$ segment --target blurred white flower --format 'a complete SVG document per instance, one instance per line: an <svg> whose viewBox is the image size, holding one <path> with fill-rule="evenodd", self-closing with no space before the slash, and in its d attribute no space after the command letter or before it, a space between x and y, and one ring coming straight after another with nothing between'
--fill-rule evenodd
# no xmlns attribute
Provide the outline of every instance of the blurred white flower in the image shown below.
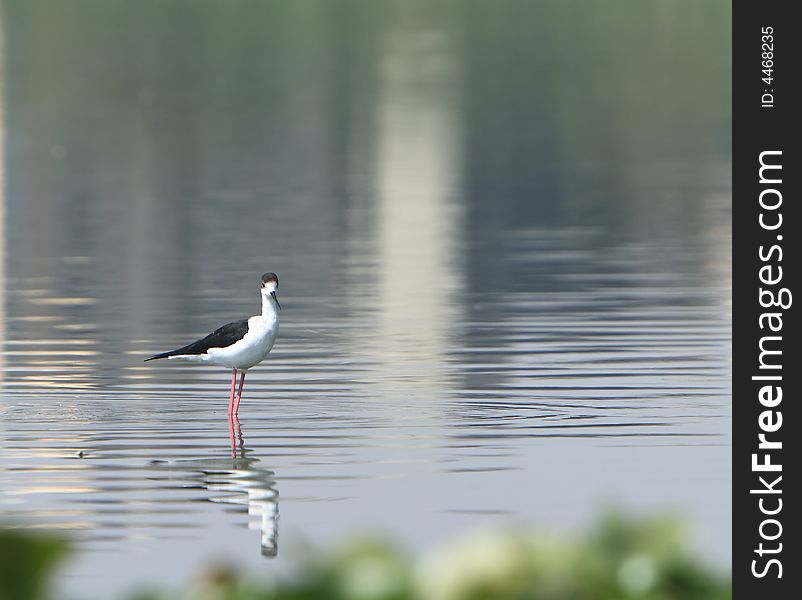
<svg viewBox="0 0 802 600"><path fill-rule="evenodd" d="M416 588L420 597L429 600L453 600L469 597L472 591L481 590L491 591L507 588L514 582L521 582L526 579L525 574L531 570L531 550L523 538L503 532L477 532L456 540L423 556L417 564L414 575Z"/></svg>
<svg viewBox="0 0 802 600"><path fill-rule="evenodd" d="M621 563L618 573L619 584L630 593L639 594L647 591L653 587L657 580L657 571L654 558L644 555L635 555L629 557Z"/></svg>

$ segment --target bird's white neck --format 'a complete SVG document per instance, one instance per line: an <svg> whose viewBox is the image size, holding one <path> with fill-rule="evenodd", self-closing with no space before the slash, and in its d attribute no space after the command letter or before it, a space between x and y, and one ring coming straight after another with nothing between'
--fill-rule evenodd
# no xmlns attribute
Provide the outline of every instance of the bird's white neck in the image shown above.
<svg viewBox="0 0 802 600"><path fill-rule="evenodd" d="M276 302L271 295L272 294L262 292L262 317L266 318L277 319L278 315L278 308Z"/></svg>

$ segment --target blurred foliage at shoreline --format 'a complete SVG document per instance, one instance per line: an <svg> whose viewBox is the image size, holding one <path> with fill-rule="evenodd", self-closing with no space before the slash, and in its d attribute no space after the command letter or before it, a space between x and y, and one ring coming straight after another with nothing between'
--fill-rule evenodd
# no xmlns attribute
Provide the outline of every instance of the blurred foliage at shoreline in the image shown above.
<svg viewBox="0 0 802 600"><path fill-rule="evenodd" d="M42 597L49 576L67 552L67 545L64 541L49 535L34 534L26 531L0 529L0 600L34 600Z"/></svg>
<svg viewBox="0 0 802 600"><path fill-rule="evenodd" d="M470 533L415 559L404 551L385 542L373 540L354 541L331 552L312 554L292 577L268 583L251 581L225 569L210 569L185 590L179 593L151 591L134 596L136 600L222 599L231 600L289 599L420 600L538 599L557 600L703 600L732 598L729 578L713 570L687 549L687 537L677 522L669 519L633 519L609 512L585 535L575 538L544 536L520 529ZM32 600L48 597L42 593L48 576L66 548L61 541L14 531L0 531L0 600Z"/></svg>

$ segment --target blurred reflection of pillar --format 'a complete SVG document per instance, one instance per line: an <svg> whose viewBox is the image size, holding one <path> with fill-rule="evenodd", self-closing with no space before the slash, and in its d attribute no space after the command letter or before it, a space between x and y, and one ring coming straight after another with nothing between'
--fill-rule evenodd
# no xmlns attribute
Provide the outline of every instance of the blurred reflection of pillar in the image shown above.
<svg viewBox="0 0 802 600"><path fill-rule="evenodd" d="M2 3L0 5L0 388L3 384L5 371L5 343L6 335L5 326L6 320L5 303L6 281L5 267L6 259L5 253L6 241L6 229L5 225L6 205L5 151L5 108L4 104L5 94L4 88L5 78L5 66L4 62L5 52L5 22Z"/></svg>
<svg viewBox="0 0 802 600"><path fill-rule="evenodd" d="M384 383L382 397L400 394L406 399L422 395L432 397L445 383L445 367L452 330L459 309L463 271L459 256L463 220L462 207L455 195L459 185L460 150L459 117L455 96L457 69L452 39L447 31L413 30L387 30L382 46L383 51L379 60L379 89L376 113L376 196L375 223L376 279L375 300L371 352L377 365L379 380Z"/></svg>

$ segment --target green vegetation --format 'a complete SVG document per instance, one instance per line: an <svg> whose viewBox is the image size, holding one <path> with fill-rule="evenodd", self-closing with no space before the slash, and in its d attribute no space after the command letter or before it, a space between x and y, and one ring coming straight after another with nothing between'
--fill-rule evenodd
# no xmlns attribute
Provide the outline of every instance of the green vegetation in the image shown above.
<svg viewBox="0 0 802 600"><path fill-rule="evenodd" d="M297 576L270 583L248 581L225 569L208 571L189 589L175 595L152 592L137 596L137 600L175 600L191 598L205 600L300 600L304 599L351 600L475 600L500 599L589 600L723 600L732 596L729 579L713 572L687 550L684 533L675 521L661 519L635 521L612 513L601 520L587 535L576 539L546 537L519 530L473 533L416 559L390 544L374 541L354 542L332 553L313 556L297 569ZM0 600L32 600L42 597L43 583L64 548L61 542L4 531L0 535Z"/></svg>
<svg viewBox="0 0 802 600"><path fill-rule="evenodd" d="M37 535L17 530L0 530L0 600L34 600L42 597L47 578L66 552L66 545L63 541L49 536Z"/></svg>

